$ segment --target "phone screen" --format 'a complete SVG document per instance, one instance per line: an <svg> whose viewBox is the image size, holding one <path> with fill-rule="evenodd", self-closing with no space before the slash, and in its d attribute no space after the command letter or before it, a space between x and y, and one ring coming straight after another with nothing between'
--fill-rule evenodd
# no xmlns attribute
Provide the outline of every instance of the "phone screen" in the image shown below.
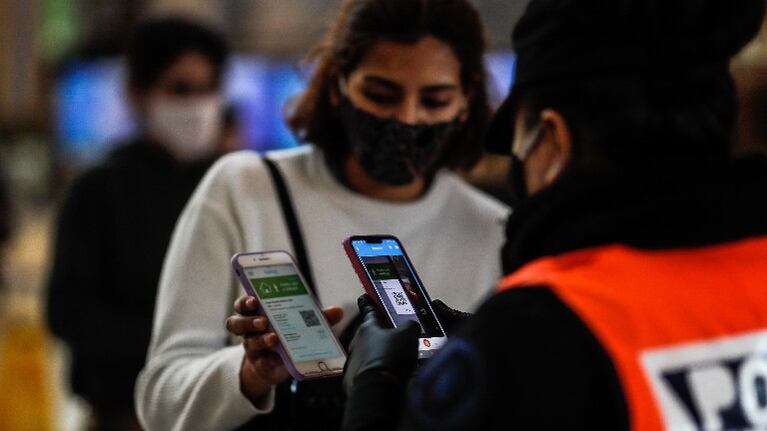
<svg viewBox="0 0 767 431"><path fill-rule="evenodd" d="M289 264L278 264L244 268L245 275L250 282L275 330L280 336L284 346L294 363L335 358L343 355L334 339L334 335L309 293L293 265Z"/></svg>
<svg viewBox="0 0 767 431"><path fill-rule="evenodd" d="M392 323L397 327L409 320L417 322L421 329L421 337L420 350L428 350L438 348L445 335L432 310L426 295L400 245L396 239L384 239L378 242L368 242L364 240L353 240L352 245L375 289Z"/></svg>

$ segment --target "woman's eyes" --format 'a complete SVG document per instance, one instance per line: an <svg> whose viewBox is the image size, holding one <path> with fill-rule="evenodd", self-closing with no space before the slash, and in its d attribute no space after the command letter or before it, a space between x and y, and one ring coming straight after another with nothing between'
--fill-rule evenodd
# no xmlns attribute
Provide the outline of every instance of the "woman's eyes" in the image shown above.
<svg viewBox="0 0 767 431"><path fill-rule="evenodd" d="M449 100L443 100L428 98L424 98L421 103L426 107L430 109L438 109L446 107L452 102Z"/></svg>
<svg viewBox="0 0 767 431"><path fill-rule="evenodd" d="M390 105L398 103L400 99L400 97L393 95L388 95L366 91L367 92L363 92L366 98L375 103L383 105Z"/></svg>
<svg viewBox="0 0 767 431"><path fill-rule="evenodd" d="M397 95L391 95L383 94L367 91L362 93L371 101L377 104L386 106L395 105L401 102L401 96ZM444 108L451 104L452 100L446 100L429 97L425 97L421 99L421 103L425 108L434 110Z"/></svg>

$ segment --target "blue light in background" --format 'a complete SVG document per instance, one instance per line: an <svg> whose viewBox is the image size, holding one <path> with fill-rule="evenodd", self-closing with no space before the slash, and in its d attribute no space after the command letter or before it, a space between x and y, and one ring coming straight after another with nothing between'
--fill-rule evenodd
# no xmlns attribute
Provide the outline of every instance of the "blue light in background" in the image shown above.
<svg viewBox="0 0 767 431"><path fill-rule="evenodd" d="M57 84L54 102L55 110L54 130L61 143L60 150L63 156L79 163L87 163L99 158L115 144L128 138L134 132L135 126L127 101L127 95L125 85L125 72L122 62L118 60L99 61L78 63L70 66L61 74Z"/></svg>
<svg viewBox="0 0 767 431"><path fill-rule="evenodd" d="M511 51L491 53L486 57L486 65L488 73L489 88L488 90L491 102L494 107L499 106L510 90L514 80L515 73L516 57Z"/></svg>
<svg viewBox="0 0 767 431"><path fill-rule="evenodd" d="M225 90L227 98L235 107L242 132L242 136L245 147L258 151L264 151L294 147L300 144L285 124L285 108L290 99L304 91L306 83L299 70L292 63L272 61L250 57L238 57L232 63L226 78L226 86Z"/></svg>
<svg viewBox="0 0 767 431"><path fill-rule="evenodd" d="M271 114L270 123L273 127L271 148L277 149L293 147L300 144L289 129L285 121L285 112L291 99L303 92L307 84L306 80L295 66L286 64L280 64L272 68L271 82L272 100L274 109L270 111Z"/></svg>
<svg viewBox="0 0 767 431"><path fill-rule="evenodd" d="M241 131L241 137L246 147L256 149L268 149L268 143L271 139L271 127L269 120L271 105L269 92L266 84L270 78L269 67L265 62L255 58L246 58L238 57L232 61L225 77L225 86L224 91L229 102L234 106Z"/></svg>
<svg viewBox="0 0 767 431"><path fill-rule="evenodd" d="M66 159L77 164L90 163L97 160L118 143L125 142L137 129L134 118L131 114L126 92L124 62L120 59L84 61L71 64L58 76L55 103L55 132L60 144L60 153ZM295 66L296 62L275 60L250 56L237 56L232 61L225 75L224 91L228 102L234 107L245 147L258 151L295 147L299 144L284 122L286 105L290 99L303 91L306 85L306 78ZM488 55L487 62L491 102L496 106L507 94L513 80L515 56L509 52L499 52Z"/></svg>

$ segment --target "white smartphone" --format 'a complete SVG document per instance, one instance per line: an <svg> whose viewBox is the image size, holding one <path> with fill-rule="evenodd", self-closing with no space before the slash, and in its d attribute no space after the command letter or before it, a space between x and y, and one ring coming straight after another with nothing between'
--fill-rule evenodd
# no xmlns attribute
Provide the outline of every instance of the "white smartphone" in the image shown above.
<svg viewBox="0 0 767 431"><path fill-rule="evenodd" d="M278 351L290 373L297 380L302 380L338 376L342 374L346 358L346 354L333 332L290 254L284 251L269 251L253 253L240 253L232 257L232 265L246 293L259 299L260 312L268 318L271 330L277 334L280 342Z"/></svg>

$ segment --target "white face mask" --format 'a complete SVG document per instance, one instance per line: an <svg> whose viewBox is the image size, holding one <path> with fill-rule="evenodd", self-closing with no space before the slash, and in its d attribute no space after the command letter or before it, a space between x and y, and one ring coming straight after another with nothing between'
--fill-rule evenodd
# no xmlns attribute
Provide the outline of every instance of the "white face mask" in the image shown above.
<svg viewBox="0 0 767 431"><path fill-rule="evenodd" d="M221 99L217 96L197 96L193 97L161 97L151 102L148 108L147 123L147 132L150 137L156 139L163 145L179 160L187 161L199 159L213 154L218 143L222 128L223 105Z"/></svg>

